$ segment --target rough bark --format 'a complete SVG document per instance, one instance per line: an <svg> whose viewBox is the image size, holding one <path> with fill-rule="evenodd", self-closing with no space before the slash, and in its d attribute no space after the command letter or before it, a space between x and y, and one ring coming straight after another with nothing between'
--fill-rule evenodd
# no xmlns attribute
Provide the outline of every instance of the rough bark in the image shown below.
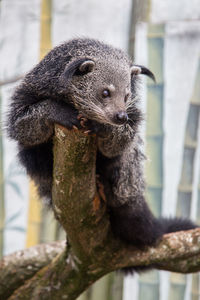
<svg viewBox="0 0 200 300"><path fill-rule="evenodd" d="M114 237L110 228L109 217L106 210L106 204L101 187L97 185L97 192L96 188L95 162L96 158L96 140L95 136L88 136L82 132L78 131L68 131L60 126L56 126L56 135L54 143L54 174L53 195L54 211L57 218L67 233L68 237L68 242L65 251L61 246L59 255L50 262L46 260L46 266L24 276L17 289L15 284L11 283L9 288L16 291L8 298L5 297L6 293L1 294L0 299L36 299L66 299L71 300L75 299L88 287L98 279L111 271L125 267L134 266L153 266L159 269L176 271L185 273L200 270L200 229L196 229L192 231L174 233L164 236L155 248L150 248L143 251L137 249L126 245ZM27 264L20 263L22 274L26 274ZM0 275L3 281L4 266ZM19 263L16 262L15 269ZM38 261L41 259L38 254ZM11 270L7 267L12 276ZM24 282L25 278L29 280ZM32 266L31 261L29 266Z"/></svg>
<svg viewBox="0 0 200 300"><path fill-rule="evenodd" d="M52 260L55 257L62 251L65 249L66 241L60 241L47 244L43 244L23 250L14 253L10 255L4 257L0 263L0 299L7 299L18 287L23 285L27 279L31 278L36 273L45 266L49 264Z"/></svg>

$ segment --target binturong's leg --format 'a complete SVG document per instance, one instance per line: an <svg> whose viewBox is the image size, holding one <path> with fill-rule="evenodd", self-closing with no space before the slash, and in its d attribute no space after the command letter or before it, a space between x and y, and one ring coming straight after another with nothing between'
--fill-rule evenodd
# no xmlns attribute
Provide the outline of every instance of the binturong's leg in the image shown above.
<svg viewBox="0 0 200 300"><path fill-rule="evenodd" d="M123 154L114 158L107 158L99 153L97 159L97 172L100 176L100 180L104 184L105 194L107 199L110 212L110 217L112 229L115 235L129 244L131 244L141 248L142 247L150 245L154 245L158 238L162 236L163 231L160 225L158 227L158 220L154 217L149 209L144 197L144 191L145 187L143 175L143 168L144 156L141 151L132 145L125 150Z"/></svg>
<svg viewBox="0 0 200 300"><path fill-rule="evenodd" d="M145 186L143 172L143 163L145 159L142 153L136 145L129 145L121 155L113 158L108 158L99 153L97 156L97 172L100 176L100 180L103 184L105 191L105 195L107 200L110 213L110 218L112 229L115 235L129 244L133 245L140 248L147 246L153 246L156 242L163 234L183 230L189 230L197 227L198 226L191 221L183 218L162 218L156 219L151 212L145 200L144 196Z"/></svg>

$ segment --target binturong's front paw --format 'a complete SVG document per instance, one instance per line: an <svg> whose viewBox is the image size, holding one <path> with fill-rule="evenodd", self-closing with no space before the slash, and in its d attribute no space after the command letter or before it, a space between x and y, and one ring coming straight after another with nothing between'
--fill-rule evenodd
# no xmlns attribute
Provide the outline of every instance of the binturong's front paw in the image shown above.
<svg viewBox="0 0 200 300"><path fill-rule="evenodd" d="M81 115L80 116L80 123L82 127L86 129L85 133L86 132L88 134L95 134L100 137L106 137L109 132L109 129L107 125L103 124L97 122L92 120L88 120Z"/></svg>
<svg viewBox="0 0 200 300"><path fill-rule="evenodd" d="M72 129L78 129L82 128L82 127L78 118L78 114L79 114L77 110L71 106L65 103L57 102L54 101L52 104L52 111L51 115L48 116L48 120L54 123L57 123L71 130Z"/></svg>
<svg viewBox="0 0 200 300"><path fill-rule="evenodd" d="M83 116L82 114L78 114L77 118L79 121L81 127L84 131L85 134L90 134L91 132L91 131L88 127L88 119ZM73 127L75 128L73 129L79 129L77 128Z"/></svg>

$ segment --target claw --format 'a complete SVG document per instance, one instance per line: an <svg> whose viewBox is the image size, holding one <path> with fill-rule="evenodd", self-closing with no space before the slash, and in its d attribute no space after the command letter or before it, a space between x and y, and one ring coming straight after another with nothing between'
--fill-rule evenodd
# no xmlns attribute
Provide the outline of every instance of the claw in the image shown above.
<svg viewBox="0 0 200 300"><path fill-rule="evenodd" d="M84 117L83 116L82 113L81 115L80 113L77 117L78 121L79 120Z"/></svg>
<svg viewBox="0 0 200 300"><path fill-rule="evenodd" d="M86 130L88 131L84 131L84 134L88 134L91 133L91 130Z"/></svg>
<svg viewBox="0 0 200 300"><path fill-rule="evenodd" d="M87 118L83 117L80 119L83 120L85 122L89 121L88 120Z"/></svg>
<svg viewBox="0 0 200 300"><path fill-rule="evenodd" d="M104 185L100 182L98 174L96 179L98 180L96 180L98 192L102 200L106 203L106 198L104 189Z"/></svg>
<svg viewBox="0 0 200 300"><path fill-rule="evenodd" d="M84 121L82 120L81 119L80 124L83 128L86 127Z"/></svg>
<svg viewBox="0 0 200 300"><path fill-rule="evenodd" d="M80 125L84 128L88 126L86 124L88 120L86 119L88 118L82 117L78 120L80 120Z"/></svg>

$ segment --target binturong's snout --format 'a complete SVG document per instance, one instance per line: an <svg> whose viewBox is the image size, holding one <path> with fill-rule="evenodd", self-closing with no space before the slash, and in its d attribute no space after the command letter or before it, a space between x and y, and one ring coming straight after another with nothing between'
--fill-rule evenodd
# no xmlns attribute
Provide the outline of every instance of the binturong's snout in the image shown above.
<svg viewBox="0 0 200 300"><path fill-rule="evenodd" d="M127 122L128 120L128 116L126 112L124 111L120 111L116 113L115 116L114 120L116 124L121 125Z"/></svg>

